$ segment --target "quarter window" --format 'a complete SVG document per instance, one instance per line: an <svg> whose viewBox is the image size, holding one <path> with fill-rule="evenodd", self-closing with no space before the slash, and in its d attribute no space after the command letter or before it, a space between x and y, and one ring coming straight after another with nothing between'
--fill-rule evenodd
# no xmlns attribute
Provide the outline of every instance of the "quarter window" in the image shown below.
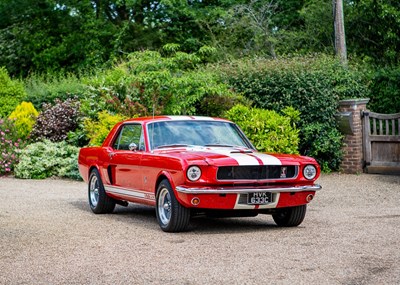
<svg viewBox="0 0 400 285"><path fill-rule="evenodd" d="M138 124L128 124L123 126L118 137L113 146L114 149L121 150L129 150L129 146L131 143L135 143L140 151L141 151L145 150L144 143L142 128L142 126Z"/></svg>

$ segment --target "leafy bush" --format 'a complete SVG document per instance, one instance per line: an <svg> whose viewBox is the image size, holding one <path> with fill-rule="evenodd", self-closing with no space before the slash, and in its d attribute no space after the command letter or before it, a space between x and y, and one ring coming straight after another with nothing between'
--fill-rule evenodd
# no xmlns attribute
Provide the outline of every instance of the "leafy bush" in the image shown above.
<svg viewBox="0 0 400 285"><path fill-rule="evenodd" d="M14 120L14 124L18 134L19 138L26 139L29 135L36 121L36 119L39 114L31 102L23 102L17 106L14 111L10 114L9 119Z"/></svg>
<svg viewBox="0 0 400 285"><path fill-rule="evenodd" d="M53 142L45 139L44 141L31 144L25 147L20 154L20 160L18 164L15 168L15 177L27 179L42 179L50 177L59 177L76 179L80 179L77 161L78 158L79 148L69 145L65 142Z"/></svg>
<svg viewBox="0 0 400 285"><path fill-rule="evenodd" d="M338 133L334 115L337 111L339 99L364 97L369 95L365 82L365 78L356 70L343 68L336 60L326 57L317 57L315 58L299 58L275 60L269 60L261 59L245 61L238 61L217 67L222 77L233 87L235 91L243 94L249 99L253 101L256 107L278 111L282 111L285 107L292 106L301 113L300 120L297 124L300 134L300 153L309 155L311 149L319 149L312 152L321 165L325 165L325 169L338 170L338 162L341 158L341 143L335 143L342 137L332 138ZM315 134L323 139L335 141L329 151L325 148L312 145L319 143L308 132L309 128L318 131L324 130L330 136L322 137L323 133Z"/></svg>
<svg viewBox="0 0 400 285"><path fill-rule="evenodd" d="M295 127L290 117L281 116L277 112L255 108L251 108L241 105L236 105L226 113L226 117L239 125L239 126L253 143L257 150L264 152L282 153L297 154L299 140L298 135L298 131ZM299 114L291 108L286 110L294 115L291 117L294 118Z"/></svg>
<svg viewBox="0 0 400 285"><path fill-rule="evenodd" d="M13 80L9 77L8 73L5 68L0 67L0 118L7 118L10 114L21 101L25 98L26 94L23 85L19 81Z"/></svg>
<svg viewBox="0 0 400 285"><path fill-rule="evenodd" d="M55 103L56 99L63 101L67 100L69 98L79 98L83 96L83 94L87 87L82 81L82 79L72 74L61 75L57 76L53 75L42 76L34 74L24 80L25 88L27 94L25 100L32 102L37 109L40 109L44 103Z"/></svg>
<svg viewBox="0 0 400 285"><path fill-rule="evenodd" d="M329 172L332 170L339 170L342 159L342 149L341 151L343 135L335 128L327 128L325 124L321 123L315 123L304 127L302 134L304 143L305 141L308 144L303 144L303 150L306 155L316 158L324 172Z"/></svg>
<svg viewBox="0 0 400 285"><path fill-rule="evenodd" d="M202 56L175 51L175 47L169 46L168 57L164 57L159 53L154 51L136 52L129 54L127 61L123 62L109 70L105 71L87 82L90 87L82 103L82 112L92 118L96 117L97 113L103 110L107 110L113 113L120 113L128 117L158 114L185 114L189 115L197 114L218 116L233 106L234 102L242 102L242 98L230 90L227 85L221 82L213 71L201 69ZM221 102L230 102L226 105L218 104ZM215 99L217 103L211 103ZM205 98L207 103L203 104ZM212 109L207 107L212 105Z"/></svg>
<svg viewBox="0 0 400 285"><path fill-rule="evenodd" d="M4 175L13 172L15 166L18 162L19 152L23 146L23 142L18 137L17 132L14 126L12 121L7 119L0 119L0 152L1 150L0 157L0 175Z"/></svg>
<svg viewBox="0 0 400 285"><path fill-rule="evenodd" d="M106 111L101 111L103 112L98 113L98 120L88 119L84 121L84 129L86 133L89 140L90 140L89 144L93 146L100 146L103 142L114 125L123 120L127 118L121 115L112 115Z"/></svg>
<svg viewBox="0 0 400 285"><path fill-rule="evenodd" d="M68 136L68 132L73 131L77 128L78 124L79 114L79 102L73 99L68 99L63 102L57 99L54 106L47 104L43 104L43 111L39 115L31 133L32 138L37 141L45 139L48 139L54 142L66 140Z"/></svg>
<svg viewBox="0 0 400 285"><path fill-rule="evenodd" d="M388 114L393 113L400 113L400 67L395 68L382 68L377 70L371 74L370 82L371 82L369 87L371 91L370 101L368 107L371 111Z"/></svg>

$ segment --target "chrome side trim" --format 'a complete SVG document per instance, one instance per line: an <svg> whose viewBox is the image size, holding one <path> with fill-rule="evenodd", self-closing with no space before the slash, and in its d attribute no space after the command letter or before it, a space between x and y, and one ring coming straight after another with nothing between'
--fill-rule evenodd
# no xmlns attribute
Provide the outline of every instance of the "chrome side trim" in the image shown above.
<svg viewBox="0 0 400 285"><path fill-rule="evenodd" d="M105 191L108 193L116 194L118 195L122 195L138 199L148 200L151 201L155 201L155 195L151 193L143 191L130 189L125 189L125 188L107 185L104 185Z"/></svg>
<svg viewBox="0 0 400 285"><path fill-rule="evenodd" d="M178 186L175 188L178 192L186 194L238 194L242 193L263 192L279 193L286 192L296 192L313 191L317 191L323 189L318 183L313 185L307 186L283 187L258 188L226 188L222 187L218 188L189 188L181 186Z"/></svg>

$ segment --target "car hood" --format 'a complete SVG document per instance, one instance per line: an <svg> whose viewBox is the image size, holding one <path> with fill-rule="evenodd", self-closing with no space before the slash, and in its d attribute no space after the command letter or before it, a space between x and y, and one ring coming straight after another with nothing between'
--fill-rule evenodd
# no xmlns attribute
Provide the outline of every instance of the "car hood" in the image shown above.
<svg viewBox="0 0 400 285"><path fill-rule="evenodd" d="M202 160L208 164L214 166L241 165L295 165L311 163L316 163L313 158L303 156L282 154L269 154L257 152L251 149L236 147L205 147L196 146L192 147L186 147L172 148L154 151L154 153L177 158L190 162Z"/></svg>

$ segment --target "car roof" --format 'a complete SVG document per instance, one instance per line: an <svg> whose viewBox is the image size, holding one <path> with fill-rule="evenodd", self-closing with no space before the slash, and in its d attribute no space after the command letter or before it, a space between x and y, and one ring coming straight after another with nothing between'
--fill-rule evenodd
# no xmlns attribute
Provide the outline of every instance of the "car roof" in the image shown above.
<svg viewBox="0 0 400 285"><path fill-rule="evenodd" d="M170 116L165 115L165 116L144 117L142 117L125 120L124 123L134 122L138 122L147 123L159 121L174 121L172 120L179 121L191 121L195 120L200 121L218 121L231 122L228 120L223 119L219 118L216 118L204 116Z"/></svg>

